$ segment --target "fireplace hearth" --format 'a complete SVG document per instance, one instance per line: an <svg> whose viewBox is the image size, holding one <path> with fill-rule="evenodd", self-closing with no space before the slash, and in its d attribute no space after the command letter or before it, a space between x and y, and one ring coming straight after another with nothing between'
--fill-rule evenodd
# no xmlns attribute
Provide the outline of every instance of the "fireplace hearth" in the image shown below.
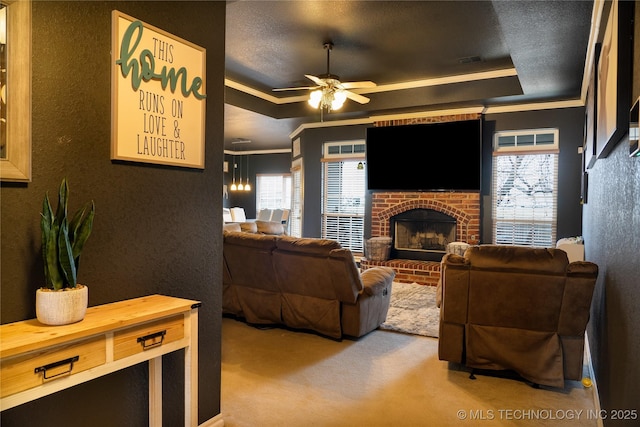
<svg viewBox="0 0 640 427"><path fill-rule="evenodd" d="M444 213L429 209L418 208L402 212L390 218L390 229L392 240L392 246L390 255L392 259L405 259L431 261L440 261L446 252L447 244L456 240L456 226L457 222L455 218Z"/></svg>

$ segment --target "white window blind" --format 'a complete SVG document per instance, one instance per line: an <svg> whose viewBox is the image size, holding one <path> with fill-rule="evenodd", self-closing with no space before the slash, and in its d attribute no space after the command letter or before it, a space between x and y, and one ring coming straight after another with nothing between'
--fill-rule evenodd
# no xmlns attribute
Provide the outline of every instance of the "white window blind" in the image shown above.
<svg viewBox="0 0 640 427"><path fill-rule="evenodd" d="M256 211L258 212L262 209L291 209L291 176L288 174L258 174L256 177Z"/></svg>
<svg viewBox="0 0 640 427"><path fill-rule="evenodd" d="M363 253L365 180L365 171L357 168L360 161L356 159L343 161L325 161L323 172L322 238L337 240L344 248L348 248L355 253Z"/></svg>
<svg viewBox="0 0 640 427"><path fill-rule="evenodd" d="M536 142L536 134L520 134L513 141L521 139L529 144L530 150L520 149L521 153L515 154L509 150L509 154L500 152L500 144L511 140L508 134L496 134L496 151L494 151L493 178L493 243L499 244L541 247L554 247L556 239L558 154L547 149L551 146L557 146L557 136L553 142L549 142L549 133L544 134L542 147L528 141ZM543 145L545 148L544 152L540 152Z"/></svg>
<svg viewBox="0 0 640 427"><path fill-rule="evenodd" d="M302 237L302 172L301 161L293 163L292 172L292 200L291 213L289 219L289 235L296 237Z"/></svg>

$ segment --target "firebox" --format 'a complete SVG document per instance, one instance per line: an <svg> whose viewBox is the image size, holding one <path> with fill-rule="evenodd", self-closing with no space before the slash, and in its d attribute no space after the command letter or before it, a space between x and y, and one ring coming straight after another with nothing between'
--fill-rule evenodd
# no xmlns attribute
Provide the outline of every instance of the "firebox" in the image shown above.
<svg viewBox="0 0 640 427"><path fill-rule="evenodd" d="M446 252L447 243L456 241L456 219L446 214L430 209L413 209L401 213L390 218L390 229L392 240L392 245L390 253L390 258L409 259L431 261L440 261Z"/></svg>

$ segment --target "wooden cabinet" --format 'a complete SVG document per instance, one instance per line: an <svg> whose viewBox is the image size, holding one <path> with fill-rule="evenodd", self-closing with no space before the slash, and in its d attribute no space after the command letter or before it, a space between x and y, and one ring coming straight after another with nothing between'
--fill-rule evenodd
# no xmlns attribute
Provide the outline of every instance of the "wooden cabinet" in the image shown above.
<svg viewBox="0 0 640 427"><path fill-rule="evenodd" d="M185 348L185 426L197 426L197 313L200 302L158 295L154 295L89 308L83 321L74 324L61 326L46 326L33 319L0 326L0 409L5 410L64 389L142 362L149 362L149 426L162 426L162 355Z"/></svg>

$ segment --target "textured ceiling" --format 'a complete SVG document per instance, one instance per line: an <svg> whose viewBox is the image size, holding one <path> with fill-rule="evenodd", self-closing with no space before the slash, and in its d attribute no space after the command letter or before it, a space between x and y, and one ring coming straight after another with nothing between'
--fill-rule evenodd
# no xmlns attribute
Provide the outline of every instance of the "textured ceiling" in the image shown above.
<svg viewBox="0 0 640 427"><path fill-rule="evenodd" d="M302 123L372 117L377 115L469 107L485 107L580 98L591 25L593 1L479 1L237 1L227 3L226 38L226 68L225 149L233 149L233 139L252 139L251 149L290 148L289 134ZM331 72L344 81L372 80L378 84L377 88L353 90L372 100L364 105L348 100L342 110L321 116L307 104L308 90L276 92L272 89L313 85L304 74L318 75L326 72L326 52L322 46L327 40L335 44L331 54Z"/></svg>

